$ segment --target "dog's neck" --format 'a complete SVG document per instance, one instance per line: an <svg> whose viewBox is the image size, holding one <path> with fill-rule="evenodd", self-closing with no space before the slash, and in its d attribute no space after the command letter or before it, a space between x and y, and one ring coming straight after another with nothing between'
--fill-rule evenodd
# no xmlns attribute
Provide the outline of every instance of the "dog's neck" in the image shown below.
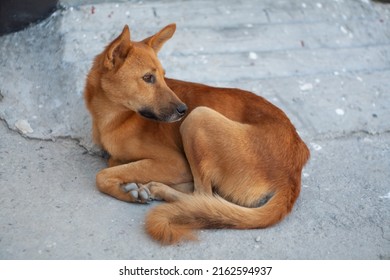
<svg viewBox="0 0 390 280"><path fill-rule="evenodd" d="M87 84L85 90L85 98L86 104L90 112L94 116L92 117L93 123L93 138L95 143L102 146L102 140L100 136L115 131L118 127L122 125L126 119L130 119L134 115L136 115L136 113L121 105L114 102L107 97L99 82L100 79L97 79L97 77L89 76L87 80Z"/></svg>

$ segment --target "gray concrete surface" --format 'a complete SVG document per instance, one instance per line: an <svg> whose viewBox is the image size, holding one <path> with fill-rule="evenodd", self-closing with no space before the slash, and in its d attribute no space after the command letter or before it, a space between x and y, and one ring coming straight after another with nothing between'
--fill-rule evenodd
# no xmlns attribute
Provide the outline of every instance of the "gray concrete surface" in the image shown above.
<svg viewBox="0 0 390 280"><path fill-rule="evenodd" d="M390 6L365 0L195 1L100 1L61 0L62 8L46 20L23 31L0 37L0 259L390 259ZM177 33L159 54L168 76L214 85L245 88L263 96L285 110L312 151L312 157L304 171L302 193L291 215L279 225L263 230L206 230L199 232L199 241L164 247L152 241L144 234L143 223L145 213L158 202L147 205L126 204L99 193L94 186L95 173L106 164L90 141L90 121L82 99L84 80L92 59L113 38L118 35L124 24L129 24L135 41L149 36L170 22L177 22Z"/></svg>

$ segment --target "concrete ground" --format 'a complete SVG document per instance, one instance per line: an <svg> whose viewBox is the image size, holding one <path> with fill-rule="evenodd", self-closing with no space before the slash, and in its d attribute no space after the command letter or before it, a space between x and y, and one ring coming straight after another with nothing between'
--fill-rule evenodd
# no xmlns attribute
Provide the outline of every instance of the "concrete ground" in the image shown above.
<svg viewBox="0 0 390 280"><path fill-rule="evenodd" d="M61 0L62 7L48 19L19 32L0 37L0 259L390 259L390 6L366 0L334 0L194 1L99 1ZM199 232L199 241L164 247L145 236L143 227L145 213L158 202L147 205L128 204L99 193L95 187L95 173L106 165L98 150L91 144L90 121L82 99L84 80L92 59L113 38L119 34L124 24L130 24L133 39L139 40L152 34L171 22L177 22L177 32L159 54L169 77L221 86L238 87L252 91L267 98L286 112L311 150L312 157L303 174L303 188L292 214L276 226L261 230L205 230Z"/></svg>

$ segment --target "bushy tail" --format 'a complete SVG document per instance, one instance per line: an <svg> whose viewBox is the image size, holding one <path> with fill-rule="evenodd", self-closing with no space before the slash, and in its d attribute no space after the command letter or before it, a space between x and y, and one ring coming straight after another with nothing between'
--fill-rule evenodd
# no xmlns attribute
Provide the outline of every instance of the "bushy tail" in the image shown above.
<svg viewBox="0 0 390 280"><path fill-rule="evenodd" d="M220 197L203 194L197 194L182 200L157 206L150 211L146 218L146 230L151 237L163 244L172 244L184 240L190 240L197 239L192 231L196 229L217 228L248 229L268 227L278 222L290 212L297 196L292 197L289 189L282 190L275 193L273 197L264 205L258 208L248 208L237 205L227 201Z"/></svg>

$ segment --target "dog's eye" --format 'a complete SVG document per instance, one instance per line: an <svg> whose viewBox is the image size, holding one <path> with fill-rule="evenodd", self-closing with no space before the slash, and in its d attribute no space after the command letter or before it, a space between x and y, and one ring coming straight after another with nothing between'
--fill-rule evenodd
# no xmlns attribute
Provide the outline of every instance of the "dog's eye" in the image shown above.
<svg viewBox="0 0 390 280"><path fill-rule="evenodd" d="M151 84L155 83L156 79L156 77L152 74L146 74L143 76L143 80L147 83L151 83Z"/></svg>

